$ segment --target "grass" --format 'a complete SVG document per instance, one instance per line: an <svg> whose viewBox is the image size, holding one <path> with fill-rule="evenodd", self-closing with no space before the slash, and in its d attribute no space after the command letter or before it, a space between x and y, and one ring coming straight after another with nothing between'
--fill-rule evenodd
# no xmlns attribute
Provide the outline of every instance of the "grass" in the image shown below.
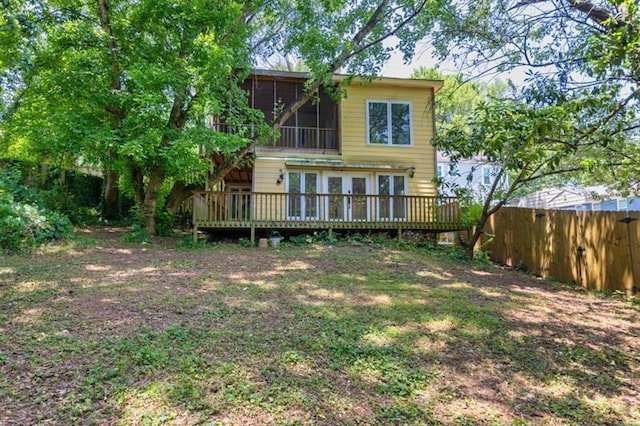
<svg viewBox="0 0 640 426"><path fill-rule="evenodd" d="M382 243L283 246L278 249L258 249L229 244L190 248L173 239L155 239L142 246L123 241L124 230L87 229L73 242L34 254L0 259L0 417L0 424L70 423L95 424L228 424L640 424L638 306L619 299L589 294L573 288L553 286L524 275L484 265L464 263L450 253Z"/></svg>

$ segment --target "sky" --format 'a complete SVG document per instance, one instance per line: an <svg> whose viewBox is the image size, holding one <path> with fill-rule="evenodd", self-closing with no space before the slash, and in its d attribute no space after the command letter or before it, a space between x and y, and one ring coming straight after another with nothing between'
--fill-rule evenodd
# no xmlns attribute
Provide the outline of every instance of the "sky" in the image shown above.
<svg viewBox="0 0 640 426"><path fill-rule="evenodd" d="M382 76L387 77L409 78L414 70L421 66L430 67L438 67L441 72L446 73L456 73L461 72L461 68L449 60L442 62L435 58L430 47L425 44L417 44L414 57L409 64L405 64L402 57L402 53L398 51L393 52L390 59L384 67L382 71ZM488 82L498 79L504 81L510 80L517 86L523 85L526 77L526 68L521 68L508 72L494 73L480 77L481 80ZM473 76L473 71L465 70L463 73L469 77Z"/></svg>

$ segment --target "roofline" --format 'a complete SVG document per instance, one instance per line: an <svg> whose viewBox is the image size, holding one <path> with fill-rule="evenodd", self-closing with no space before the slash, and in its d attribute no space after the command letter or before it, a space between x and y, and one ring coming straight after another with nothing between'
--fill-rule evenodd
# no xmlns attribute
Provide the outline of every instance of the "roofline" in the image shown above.
<svg viewBox="0 0 640 426"><path fill-rule="evenodd" d="M375 77L371 80L365 79L355 76L350 84L356 84L365 85L369 84L390 86L414 88L433 88L436 92L445 85L443 80L412 79L408 78L384 77ZM276 70L256 69L252 69L250 75L258 76L273 77L285 79L303 80L307 80L312 76L306 72L299 72ZM332 80L337 83L341 83L349 80L352 76L344 74L334 74Z"/></svg>
<svg viewBox="0 0 640 426"><path fill-rule="evenodd" d="M356 84L365 85L369 84L414 88L433 88L436 92L445 85L443 80L412 79L410 78L384 77L375 77L371 80L362 78L358 76L354 76L352 84ZM351 78L351 76L342 74L334 74L333 80L340 83Z"/></svg>

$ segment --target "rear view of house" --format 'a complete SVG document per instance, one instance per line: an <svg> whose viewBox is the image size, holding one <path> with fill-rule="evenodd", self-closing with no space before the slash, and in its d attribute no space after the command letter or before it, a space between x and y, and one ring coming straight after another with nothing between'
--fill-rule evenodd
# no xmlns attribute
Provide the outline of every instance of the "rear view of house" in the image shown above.
<svg viewBox="0 0 640 426"><path fill-rule="evenodd" d="M418 229L445 231L459 228L458 206L454 199L438 197L434 181L436 165L435 151L431 143L434 135L433 99L442 82L438 81L383 78L368 82L354 81L348 85L342 76L335 76L334 80L347 94L342 100L336 101L323 89L309 102L299 109L280 130L279 138L255 148L253 166L228 173L220 191L200 193L195 197L194 224L196 228L249 228L254 236L256 230L299 229L343 229L366 230L395 229L399 230ZM244 83L252 107L261 110L269 122L279 109L294 102L304 88L305 74L274 71L256 71Z"/></svg>

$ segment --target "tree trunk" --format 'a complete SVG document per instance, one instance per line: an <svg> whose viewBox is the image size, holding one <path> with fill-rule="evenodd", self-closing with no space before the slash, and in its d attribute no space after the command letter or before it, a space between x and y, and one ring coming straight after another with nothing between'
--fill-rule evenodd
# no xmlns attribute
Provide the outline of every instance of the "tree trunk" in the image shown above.
<svg viewBox="0 0 640 426"><path fill-rule="evenodd" d="M141 170L137 166L132 166L130 170L131 172L131 178L133 189L135 202L137 206L141 206L144 201L145 196L144 185L144 176Z"/></svg>
<svg viewBox="0 0 640 426"><path fill-rule="evenodd" d="M47 182L49 170L48 165L45 163L43 161L40 165L39 177L38 182L40 188L45 188Z"/></svg>
<svg viewBox="0 0 640 426"><path fill-rule="evenodd" d="M156 165L151 171L142 206L142 216L143 224L150 234L156 234L156 222L155 217L157 204L158 194L164 181L165 175L164 169Z"/></svg>
<svg viewBox="0 0 640 426"><path fill-rule="evenodd" d="M118 194L119 174L115 172L109 167L107 167L105 173L105 184L103 194L103 214L106 219L110 220L117 219L120 215L118 200Z"/></svg>
<svg viewBox="0 0 640 426"><path fill-rule="evenodd" d="M481 237L483 233L483 228L479 226L475 228L475 229L472 235L465 248L465 253L469 259L473 259L475 254L475 248L478 241Z"/></svg>
<svg viewBox="0 0 640 426"><path fill-rule="evenodd" d="M192 195L193 191L205 189L201 185L191 184L188 185L181 181L177 181L173 186L170 193L167 198L165 204L165 208L170 214L174 215L178 210L181 204L188 198Z"/></svg>
<svg viewBox="0 0 640 426"><path fill-rule="evenodd" d="M484 212L470 239L466 248L465 247L465 252L469 259L473 259L475 254L475 248L478 242L484 233L484 228L489 218L493 213L488 214Z"/></svg>

